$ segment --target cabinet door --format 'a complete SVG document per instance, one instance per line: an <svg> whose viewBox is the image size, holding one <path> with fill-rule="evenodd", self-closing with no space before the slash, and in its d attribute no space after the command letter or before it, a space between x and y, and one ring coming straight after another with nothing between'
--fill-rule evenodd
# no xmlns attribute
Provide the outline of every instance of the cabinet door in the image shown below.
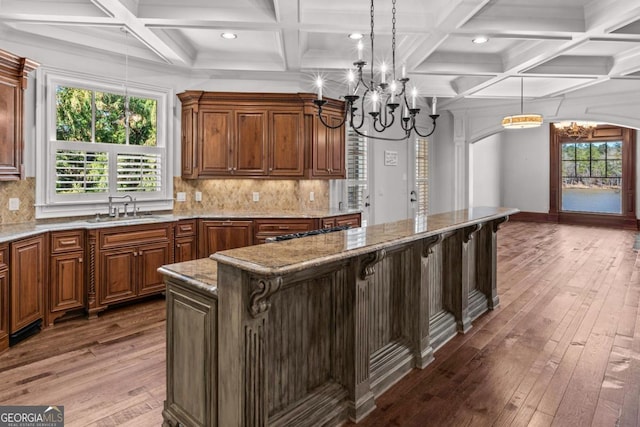
<svg viewBox="0 0 640 427"><path fill-rule="evenodd" d="M322 123L318 117L314 117L315 132L312 142L312 176L320 178L344 178L345 174L344 158L345 156L345 127L341 126L335 129L329 128ZM342 121L342 115L325 113L322 115L324 122L332 126L336 126Z"/></svg>
<svg viewBox="0 0 640 427"><path fill-rule="evenodd" d="M100 254L99 294L98 299L100 306L127 300L136 296L136 263L137 257L135 256L136 248L123 248L113 250L105 251Z"/></svg>
<svg viewBox="0 0 640 427"><path fill-rule="evenodd" d="M44 278L46 277L45 236L41 235L11 243L10 270L10 293L11 297L10 316L10 332L14 333L34 321L44 317L44 300L43 296L44 284Z"/></svg>
<svg viewBox="0 0 640 427"><path fill-rule="evenodd" d="M84 307L84 261L82 252L73 252L69 253L51 256L49 294L49 310L53 312L70 310Z"/></svg>
<svg viewBox="0 0 640 427"><path fill-rule="evenodd" d="M197 178L196 150L197 124L198 124L197 115L194 107L183 107L182 111L181 132L181 173L183 178Z"/></svg>
<svg viewBox="0 0 640 427"><path fill-rule="evenodd" d="M199 245L199 258L205 258L218 251L226 250L241 247L252 245L252 221L222 221L202 220L200 224Z"/></svg>
<svg viewBox="0 0 640 427"><path fill-rule="evenodd" d="M159 267L170 263L170 252L169 243L160 243L141 246L135 255L137 259L139 271L139 282L138 295L145 295L165 291L165 286L162 275L157 271Z"/></svg>
<svg viewBox="0 0 640 427"><path fill-rule="evenodd" d="M294 177L303 176L304 168L304 144L303 131L304 127L302 110L294 111L274 111L270 112L269 123L270 127L269 166L269 175L274 176L289 176Z"/></svg>
<svg viewBox="0 0 640 427"><path fill-rule="evenodd" d="M341 126L334 129L327 129L328 134L327 155L329 162L329 174L334 178L345 178L345 126ZM342 117L334 114L329 116L329 122L331 126L338 126L342 120Z"/></svg>
<svg viewBox="0 0 640 427"><path fill-rule="evenodd" d="M188 236L186 237L177 237L175 240L175 245L174 262L178 263L182 262L196 259L197 253L196 240L196 236Z"/></svg>
<svg viewBox="0 0 640 427"><path fill-rule="evenodd" d="M226 110L201 108L199 114L199 129L198 148L197 152L200 157L195 161L199 166L199 176L211 176L230 175L232 172L232 133L233 118L231 110Z"/></svg>
<svg viewBox="0 0 640 427"><path fill-rule="evenodd" d="M321 221L321 228L331 228L336 226L336 222L335 218L323 218Z"/></svg>
<svg viewBox="0 0 640 427"><path fill-rule="evenodd" d="M233 174L244 176L258 176L267 174L267 157L268 143L267 114L266 109L262 111L253 109L249 111L235 111L235 135Z"/></svg>
<svg viewBox="0 0 640 427"><path fill-rule="evenodd" d="M21 174L22 167L21 163L22 159L21 149L22 151L22 96L21 89L18 85L18 81L11 82L0 80L0 118L0 180L19 178Z"/></svg>
<svg viewBox="0 0 640 427"><path fill-rule="evenodd" d="M8 282L8 267L4 264L0 264L0 352L8 347L9 323L9 319Z"/></svg>

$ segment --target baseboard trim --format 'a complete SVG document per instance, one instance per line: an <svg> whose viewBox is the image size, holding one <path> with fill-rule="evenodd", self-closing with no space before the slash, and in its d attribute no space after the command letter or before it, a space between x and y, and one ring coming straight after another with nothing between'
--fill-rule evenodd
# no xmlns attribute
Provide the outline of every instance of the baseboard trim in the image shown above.
<svg viewBox="0 0 640 427"><path fill-rule="evenodd" d="M571 213L562 212L555 214L522 211L509 217L511 221L546 223L555 223L579 225L595 226L624 229L640 230L640 219L602 214L593 214Z"/></svg>

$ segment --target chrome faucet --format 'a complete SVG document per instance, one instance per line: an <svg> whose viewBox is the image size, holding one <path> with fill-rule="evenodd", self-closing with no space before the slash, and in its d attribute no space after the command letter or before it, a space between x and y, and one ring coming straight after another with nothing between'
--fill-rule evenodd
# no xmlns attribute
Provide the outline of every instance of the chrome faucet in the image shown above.
<svg viewBox="0 0 640 427"><path fill-rule="evenodd" d="M121 196L109 196L108 199L109 204L108 207L109 212L109 216L117 218L119 215L119 211L117 207L113 207L113 199L127 199L133 203L133 216L136 217L137 215L136 203L136 199L129 194ZM124 209L123 216L128 218L128 207L129 203L124 202Z"/></svg>

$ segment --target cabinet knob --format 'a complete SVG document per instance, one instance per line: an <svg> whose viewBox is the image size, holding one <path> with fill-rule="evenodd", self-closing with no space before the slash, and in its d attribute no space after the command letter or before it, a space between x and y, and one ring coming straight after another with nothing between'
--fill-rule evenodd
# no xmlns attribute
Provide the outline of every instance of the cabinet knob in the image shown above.
<svg viewBox="0 0 640 427"><path fill-rule="evenodd" d="M133 253L134 257L137 257L138 256L138 252L133 251L135 252Z"/></svg>
<svg viewBox="0 0 640 427"><path fill-rule="evenodd" d="M83 263L83 259L81 256L78 260L79 263Z"/></svg>

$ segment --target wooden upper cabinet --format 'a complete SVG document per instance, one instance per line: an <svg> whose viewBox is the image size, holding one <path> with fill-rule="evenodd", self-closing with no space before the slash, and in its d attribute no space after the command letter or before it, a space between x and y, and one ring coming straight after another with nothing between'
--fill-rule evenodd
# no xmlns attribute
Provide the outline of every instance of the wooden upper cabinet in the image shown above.
<svg viewBox="0 0 640 427"><path fill-rule="evenodd" d="M344 178L344 151L345 143L344 126L334 129L321 127L313 115L317 110L311 102L313 94L240 93L223 92L188 91L177 95L182 103L182 178L229 177ZM332 100L326 110L327 120L334 125L341 120L344 103Z"/></svg>
<svg viewBox="0 0 640 427"><path fill-rule="evenodd" d="M231 151L233 160L232 165L232 175L255 176L267 175L268 127L268 115L267 110L262 110L255 108L249 108L239 111L235 111L235 137L233 141Z"/></svg>
<svg viewBox="0 0 640 427"><path fill-rule="evenodd" d="M232 136L233 118L233 114L232 110L205 108L201 108L199 113L200 123L200 137L198 141L198 148L197 152L201 162L199 170L199 176L218 176L231 175L233 171L233 163L232 159L233 145Z"/></svg>
<svg viewBox="0 0 640 427"><path fill-rule="evenodd" d="M269 122L271 125L269 139L269 175L276 176L299 177L303 176L304 170L304 121L302 111L298 109L274 111L270 112Z"/></svg>
<svg viewBox="0 0 640 427"><path fill-rule="evenodd" d="M17 180L23 178L23 116L24 112L23 101L23 93L27 85L27 74L40 65L26 58L21 58L0 49L0 180Z"/></svg>

